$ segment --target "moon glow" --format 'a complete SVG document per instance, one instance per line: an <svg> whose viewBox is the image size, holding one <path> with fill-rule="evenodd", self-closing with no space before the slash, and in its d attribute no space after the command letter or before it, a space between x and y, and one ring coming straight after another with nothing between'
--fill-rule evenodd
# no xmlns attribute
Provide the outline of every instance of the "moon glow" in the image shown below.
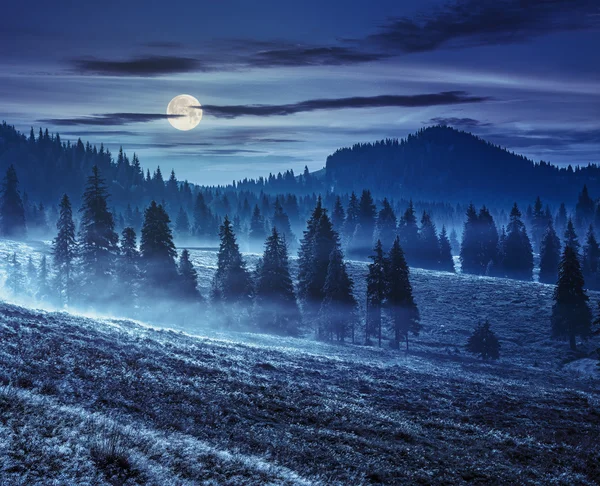
<svg viewBox="0 0 600 486"><path fill-rule="evenodd" d="M200 123L203 114L201 109L197 108L193 108L200 106L199 101L191 95L181 94L172 99L167 106L167 115L178 115L180 116L169 117L168 120L173 127L179 130L188 131L194 128Z"/></svg>

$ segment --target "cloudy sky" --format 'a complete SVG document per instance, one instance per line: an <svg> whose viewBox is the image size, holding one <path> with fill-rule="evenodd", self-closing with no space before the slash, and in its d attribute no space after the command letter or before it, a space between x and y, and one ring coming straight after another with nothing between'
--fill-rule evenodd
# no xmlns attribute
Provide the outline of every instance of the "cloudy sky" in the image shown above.
<svg viewBox="0 0 600 486"><path fill-rule="evenodd" d="M600 5L597 0L369 0L284 2L280 0L161 1L147 0L84 2L32 0L7 4L0 19L0 117L23 131L44 126L66 138L102 142L115 152L121 144L129 155L136 151L145 167L177 170L178 177L209 185L286 170L320 169L328 155L341 146L389 137L403 137L428 124L445 123L470 131L517 152L558 164L600 162ZM164 115L168 102L181 92L195 96L204 107L202 123L189 133L174 130Z"/></svg>

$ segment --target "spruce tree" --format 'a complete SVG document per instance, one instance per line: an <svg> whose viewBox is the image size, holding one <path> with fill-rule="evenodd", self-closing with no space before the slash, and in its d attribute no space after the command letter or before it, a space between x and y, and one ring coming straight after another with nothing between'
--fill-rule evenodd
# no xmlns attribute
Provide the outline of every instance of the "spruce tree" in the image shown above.
<svg viewBox="0 0 600 486"><path fill-rule="evenodd" d="M49 271L46 254L41 257L38 273L36 293L36 298L41 302L45 302L50 300L51 298L52 291L49 284Z"/></svg>
<svg viewBox="0 0 600 486"><path fill-rule="evenodd" d="M276 227L272 227L271 235L266 240L263 256L257 270L254 312L254 319L259 329L276 334L298 336L301 317L294 291L293 284L289 269L289 263L287 247L285 239L278 231Z"/></svg>
<svg viewBox="0 0 600 486"><path fill-rule="evenodd" d="M449 239L451 246L451 250L453 255L459 254L460 252L460 243L458 240L458 235L455 228L452 228Z"/></svg>
<svg viewBox="0 0 600 486"><path fill-rule="evenodd" d="M582 191L579 195L577 204L576 205L575 217L576 223L578 228L581 229L592 223L594 215L595 204L593 200L589 195L587 185L584 185Z"/></svg>
<svg viewBox="0 0 600 486"><path fill-rule="evenodd" d="M398 234L402 248L405 253L407 261L412 264L414 262L418 259L419 247L419 230L412 200L411 200L408 207L399 222L398 229Z"/></svg>
<svg viewBox="0 0 600 486"><path fill-rule="evenodd" d="M421 226L419 229L419 246L418 248L416 264L422 268L435 269L439 267L440 249L436 228L428 213L424 211L421 220Z"/></svg>
<svg viewBox="0 0 600 486"><path fill-rule="evenodd" d="M412 287L410 283L408 266L398 237L396 239L388 255L387 272L386 308L391 318L393 336L393 343L395 348L399 347L401 339L405 339L407 352L409 347L409 334L418 335L421 329L419 312L412 294Z"/></svg>
<svg viewBox="0 0 600 486"><path fill-rule="evenodd" d="M531 280L533 275L533 254L532 247L523 222L521 220L521 214L515 202L510 214L510 221L507 228L507 233L503 248L503 259L501 263L502 273L507 277L522 280Z"/></svg>
<svg viewBox="0 0 600 486"><path fill-rule="evenodd" d="M295 237L292 231L288 215L284 210L280 202L278 196L275 201L274 208L274 212L272 220L272 227L277 229L278 233L283 237L287 244L291 247L295 247Z"/></svg>
<svg viewBox="0 0 600 486"><path fill-rule="evenodd" d="M127 227L123 229L120 243L120 250L118 259L117 272L119 291L119 299L128 304L133 305L138 294L138 290L140 277L140 256L137 245L136 233L132 227Z"/></svg>
<svg viewBox="0 0 600 486"><path fill-rule="evenodd" d="M183 300L191 302L197 302L200 298L200 293L198 289L198 275L190 259L190 255L188 250L184 249L180 256L178 267L179 277L178 296L182 298Z"/></svg>
<svg viewBox="0 0 600 486"><path fill-rule="evenodd" d="M571 218L569 218L566 227L564 235L564 245L573 248L574 252L579 255L580 244L578 238L577 234L576 234L573 222Z"/></svg>
<svg viewBox="0 0 600 486"><path fill-rule="evenodd" d="M539 280L544 283L555 284L558 277L558 272L561 255L561 244L552 223L550 219L548 222L546 231L541 241L540 248L540 267Z"/></svg>
<svg viewBox="0 0 600 486"><path fill-rule="evenodd" d="M19 183L16 171L13 165L10 165L4 178L0 200L0 235L9 238L23 238L26 234L25 209L18 188Z"/></svg>
<svg viewBox="0 0 600 486"><path fill-rule="evenodd" d="M460 257L462 272L469 274L482 274L481 259L482 252L479 235L478 216L474 205L470 203L466 214L467 218L464 224L463 235L460 251Z"/></svg>
<svg viewBox="0 0 600 486"><path fill-rule="evenodd" d="M356 226L359 222L360 210L358 198L354 192L352 192L350 197L345 219L343 233L345 242L350 242L355 232Z"/></svg>
<svg viewBox="0 0 600 486"><path fill-rule="evenodd" d="M335 231L340 235L343 230L344 222L346 217L344 208L342 204L339 194L336 198L334 208L332 214L332 223Z"/></svg>
<svg viewBox="0 0 600 486"><path fill-rule="evenodd" d="M379 240L382 242L383 247L390 248L397 234L397 219L393 209L387 198L384 198L381 209L378 214L377 219L377 231Z"/></svg>
<svg viewBox="0 0 600 486"><path fill-rule="evenodd" d="M362 231L359 239L353 240L354 251L361 256L367 256L372 246L373 235L375 229L377 212L370 190L363 190L361 196L359 203L359 207L358 224L361 225Z"/></svg>
<svg viewBox="0 0 600 486"><path fill-rule="evenodd" d="M57 222L57 228L58 232L53 242L52 254L54 267L56 271L57 282L58 286L57 290L62 301L69 304L74 292L74 263L77 253L77 245L75 237L75 226L73 221L71 204L68 196L65 194L62 198L59 207L59 218Z"/></svg>
<svg viewBox="0 0 600 486"><path fill-rule="evenodd" d="M382 242L378 240L373 250L374 254L370 256L373 262L368 265L368 273L366 279L367 288L366 293L366 307L367 311L366 318L366 327L365 331L366 342L369 342L371 336L377 336L379 345L381 348L382 330L382 308L386 294L387 261L383 249Z"/></svg>
<svg viewBox="0 0 600 486"><path fill-rule="evenodd" d="M327 210L322 207L321 197L319 196L317 203L309 220L301 242L298 254L298 296L303 305L304 314L310 319L315 319L324 297L324 286L331 253L335 248L339 248L339 239L327 214Z"/></svg>
<svg viewBox="0 0 600 486"><path fill-rule="evenodd" d="M218 304L227 304L225 305L238 304L245 306L250 302L252 291L252 284L248 270L240 252L229 218L226 215L219 232L220 242L218 257L217 270L213 278L211 294L214 302Z"/></svg>
<svg viewBox="0 0 600 486"><path fill-rule="evenodd" d="M175 225L175 232L178 238L184 239L189 238L190 234L190 225L188 215L181 205L178 214L176 218Z"/></svg>
<svg viewBox="0 0 600 486"><path fill-rule="evenodd" d="M440 270L454 273L455 271L454 263L452 255L452 251L450 241L447 234L445 226L442 226L441 232L439 236L439 254L438 269Z"/></svg>
<svg viewBox="0 0 600 486"><path fill-rule="evenodd" d="M538 196L535 203L533 211L532 225L531 230L532 235L533 245L536 251L539 251L541 242L547 227L547 222L548 218L544 211L542 203L540 197Z"/></svg>
<svg viewBox="0 0 600 486"><path fill-rule="evenodd" d="M478 355L484 360L490 359L495 360L499 358L500 344L493 331L491 330L489 321L486 320L483 324L479 324L472 334L469 338L465 349L470 353Z"/></svg>
<svg viewBox="0 0 600 486"><path fill-rule="evenodd" d="M177 280L176 251L170 227L170 220L162 205L158 205L153 200L144 213L144 220L141 233L140 252L140 264L145 292L150 298L154 296L159 297L165 296L172 296L174 290L174 285Z"/></svg>
<svg viewBox="0 0 600 486"><path fill-rule="evenodd" d="M256 249L262 244L265 239L266 235L265 228L265 223L258 205L255 205L252 215L250 224L249 235L249 242L252 250Z"/></svg>
<svg viewBox="0 0 600 486"><path fill-rule="evenodd" d="M106 187L105 182L100 175L98 167L94 166L92 170L92 174L89 178L83 196L83 202L80 211L82 215L80 226L79 248L80 252L83 293L89 299L97 298L99 289L105 290L110 287L110 280L114 270L114 265L118 250L118 236L115 230L113 215L109 212L107 202L109 196Z"/></svg>
<svg viewBox="0 0 600 486"><path fill-rule="evenodd" d="M498 265L498 256L499 236L493 217L487 208L484 206L479 210L478 221L478 230L480 246L480 259L479 263L481 271L481 274L489 274L491 268Z"/></svg>
<svg viewBox="0 0 600 486"><path fill-rule="evenodd" d="M331 339L335 337L336 341L343 341L348 334L349 330L353 329L354 325L356 306L356 301L353 295L353 283L347 272L346 267L341 250L336 245L330 255L325 282L323 288L324 297L319 314L319 329L318 336L321 338Z"/></svg>
<svg viewBox="0 0 600 486"><path fill-rule="evenodd" d="M586 288L591 289L598 289L598 273L600 261L600 247L595 237L593 227L590 223L590 225L586 237L586 241L583 247L582 260L582 271L586 284Z"/></svg>
<svg viewBox="0 0 600 486"><path fill-rule="evenodd" d="M555 302L552 308L551 324L552 328L552 336L557 339L568 340L572 351L576 350L576 338L579 336L585 339L591 335L592 314L588 304L589 298L584 289L584 280L577 254L571 245L566 245L563 252L559 268L559 275L553 298Z"/></svg>
<svg viewBox="0 0 600 486"><path fill-rule="evenodd" d="M16 253L14 253L8 257L7 266L7 276L5 286L11 293L15 297L23 297L25 292L25 277L22 271L21 264L17 258Z"/></svg>

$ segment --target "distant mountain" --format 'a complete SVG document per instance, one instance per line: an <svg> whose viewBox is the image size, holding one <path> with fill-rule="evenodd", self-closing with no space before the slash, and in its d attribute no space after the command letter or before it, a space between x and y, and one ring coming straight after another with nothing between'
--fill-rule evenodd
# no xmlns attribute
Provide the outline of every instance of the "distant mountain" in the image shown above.
<svg viewBox="0 0 600 486"><path fill-rule="evenodd" d="M592 194L600 195L600 168L595 165L573 168L560 168L544 162L536 163L527 158L490 143L470 133L443 126L432 126L421 130L403 140L389 139L373 143L360 144L338 150L326 159L326 178L328 186L336 192L357 191L368 187L377 196L410 197L423 200L472 201L485 203L530 200L539 194L545 200L554 202L575 200L583 185L587 184Z"/></svg>

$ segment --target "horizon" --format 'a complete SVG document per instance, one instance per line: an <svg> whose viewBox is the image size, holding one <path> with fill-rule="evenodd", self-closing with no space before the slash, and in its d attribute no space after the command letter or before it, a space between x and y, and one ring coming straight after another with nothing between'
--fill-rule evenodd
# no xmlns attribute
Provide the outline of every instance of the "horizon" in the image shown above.
<svg viewBox="0 0 600 486"><path fill-rule="evenodd" d="M561 1L525 7L513 0L479 5L472 0L447 3L440 0L372 3L356 0L339 11L333 2L309 2L302 7L267 1L257 10L241 2L200 6L179 2L146 4L137 1L126 11L110 3L99 7L85 4L73 13L64 4L48 5L37 0L24 6L11 5L1 21L0 75L4 89L0 90L1 117L24 133L42 126L64 138L106 145L114 154L121 145L128 154L137 153L145 167L174 168L179 177L204 185L227 184L234 180L264 176L293 169L296 174L307 165L311 171L322 169L327 156L342 147L388 138L403 138L430 124L445 123L530 158L560 166L597 163L600 144L600 123L595 115L600 109L599 67L593 61L593 47L600 39L599 7L590 0ZM203 119L195 129L183 133L171 127L165 112L170 99L185 92L196 97L203 108ZM179 11L176 25L164 24Z"/></svg>

